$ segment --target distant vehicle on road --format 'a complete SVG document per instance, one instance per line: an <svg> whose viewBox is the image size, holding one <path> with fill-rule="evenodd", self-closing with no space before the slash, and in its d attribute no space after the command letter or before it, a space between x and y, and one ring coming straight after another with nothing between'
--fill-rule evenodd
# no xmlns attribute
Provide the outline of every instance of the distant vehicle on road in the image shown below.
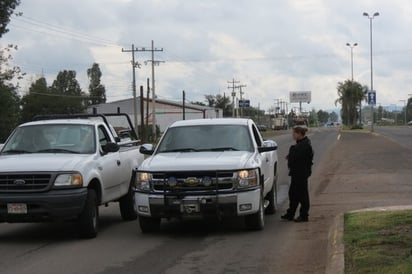
<svg viewBox="0 0 412 274"><path fill-rule="evenodd" d="M112 115L118 120L124 117L130 132L129 136L134 136L134 140L122 140L113 129L122 128L124 133L125 127L112 125L108 122L109 116L93 115L41 117L38 121L23 124L16 128L4 145L0 153L0 222L39 222L59 220L77 220L80 235L87 238L96 237L98 230L99 206L112 202L119 202L121 215L124 220L132 220L137 218L137 214L134 208L133 192L131 187L133 170L137 168L143 160L143 155L139 153L138 141L132 125L127 115Z"/></svg>
<svg viewBox="0 0 412 274"><path fill-rule="evenodd" d="M212 217L220 219L229 216L244 216L247 228L258 230L264 228L264 213L272 214L276 211L277 191L277 144L273 141L264 141L252 120L244 119L208 119L206 120L192 120L176 122L166 130L158 146L154 150L152 145L143 145L140 151L145 154L150 155L135 172L135 183L136 191L135 198L139 219L140 227L143 232L149 232L159 229L161 218L172 218L191 219Z"/></svg>
<svg viewBox="0 0 412 274"><path fill-rule="evenodd" d="M265 125L257 125L258 130L261 132L266 132L267 130L267 126Z"/></svg>
<svg viewBox="0 0 412 274"><path fill-rule="evenodd" d="M408 125L412 125L412 121L410 121L409 120Z"/></svg>

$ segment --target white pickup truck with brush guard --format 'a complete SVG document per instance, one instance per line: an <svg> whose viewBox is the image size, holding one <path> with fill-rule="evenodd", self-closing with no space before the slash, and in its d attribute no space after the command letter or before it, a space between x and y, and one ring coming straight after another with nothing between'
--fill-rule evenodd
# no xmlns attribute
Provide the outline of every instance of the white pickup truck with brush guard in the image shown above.
<svg viewBox="0 0 412 274"><path fill-rule="evenodd" d="M176 122L167 129L156 148L148 144L142 146L139 152L150 155L135 172L135 195L136 207L139 217L140 227L143 232L149 232L159 229L162 218L178 218L187 219L212 217L219 219L230 216L240 216L245 218L246 228L255 230L264 229L264 214L274 214L276 209L277 191L277 144L270 140L264 141L255 124L252 120L244 119L204 119L182 121Z"/></svg>
<svg viewBox="0 0 412 274"><path fill-rule="evenodd" d="M95 237L98 231L99 205L104 205L110 202L119 202L121 215L124 220L133 220L137 218L132 189L132 173L143 160L143 155L139 153L139 142L128 116L124 114L109 114L105 115L59 115L47 117L38 117L36 121L23 124L16 128L2 147L0 153L0 222L41 222L59 220L72 220L77 221L80 235L88 238Z"/></svg>

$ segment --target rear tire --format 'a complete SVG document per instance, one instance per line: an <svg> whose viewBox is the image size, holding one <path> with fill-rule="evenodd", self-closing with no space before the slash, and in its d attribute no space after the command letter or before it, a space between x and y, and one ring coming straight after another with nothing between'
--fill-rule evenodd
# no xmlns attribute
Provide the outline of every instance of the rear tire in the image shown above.
<svg viewBox="0 0 412 274"><path fill-rule="evenodd" d="M136 220L137 218L137 213L135 209L135 204L134 193L131 187L129 187L128 193L119 199L119 204L121 216L124 221L129 221Z"/></svg>
<svg viewBox="0 0 412 274"><path fill-rule="evenodd" d="M149 233L159 231L160 227L161 220L160 218L156 218L141 216L139 216L139 222L140 228L143 233Z"/></svg>
<svg viewBox="0 0 412 274"><path fill-rule="evenodd" d="M85 205L82 212L79 217L78 222L80 236L83 238L96 238L98 231L99 213L97 201L97 196L95 190L89 188L88 192Z"/></svg>
<svg viewBox="0 0 412 274"><path fill-rule="evenodd" d="M268 206L265 210L265 213L269 215L273 215L276 213L277 205L277 168L275 164L274 177L273 184L272 188L268 194L266 195L265 200L267 200L269 201L269 205Z"/></svg>
<svg viewBox="0 0 412 274"><path fill-rule="evenodd" d="M247 229L250 230L262 230L264 227L265 222L264 219L264 201L262 196L260 200L259 211L254 214L245 216L245 224Z"/></svg>

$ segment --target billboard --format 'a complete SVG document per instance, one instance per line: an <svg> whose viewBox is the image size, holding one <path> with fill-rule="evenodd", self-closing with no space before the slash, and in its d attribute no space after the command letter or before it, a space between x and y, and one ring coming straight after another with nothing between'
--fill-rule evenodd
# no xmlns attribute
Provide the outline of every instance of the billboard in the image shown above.
<svg viewBox="0 0 412 274"><path fill-rule="evenodd" d="M303 91L293 92L294 91L290 92L290 103L301 103L299 102L306 103L310 103L311 101L311 91Z"/></svg>

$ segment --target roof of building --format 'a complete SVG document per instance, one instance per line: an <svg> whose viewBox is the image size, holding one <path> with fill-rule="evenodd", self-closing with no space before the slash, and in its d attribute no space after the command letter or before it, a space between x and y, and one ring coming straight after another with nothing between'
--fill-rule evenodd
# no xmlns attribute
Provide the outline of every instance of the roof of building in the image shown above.
<svg viewBox="0 0 412 274"><path fill-rule="evenodd" d="M213 107L197 105L196 104L186 103L185 106L185 108L202 111L207 110L212 110L219 109ZM156 103L157 103L174 106L179 107L183 107L183 103L179 101L170 100L166 99L156 99ZM129 99L125 99L114 101L108 102L105 104L117 104L119 103L133 101L133 98L127 98ZM144 101L147 101L147 98L143 98ZM138 99L136 100L140 100L140 96L136 98ZM153 101L151 100L153 99L149 99L149 102ZM104 105L102 104L101 104L99 105Z"/></svg>

